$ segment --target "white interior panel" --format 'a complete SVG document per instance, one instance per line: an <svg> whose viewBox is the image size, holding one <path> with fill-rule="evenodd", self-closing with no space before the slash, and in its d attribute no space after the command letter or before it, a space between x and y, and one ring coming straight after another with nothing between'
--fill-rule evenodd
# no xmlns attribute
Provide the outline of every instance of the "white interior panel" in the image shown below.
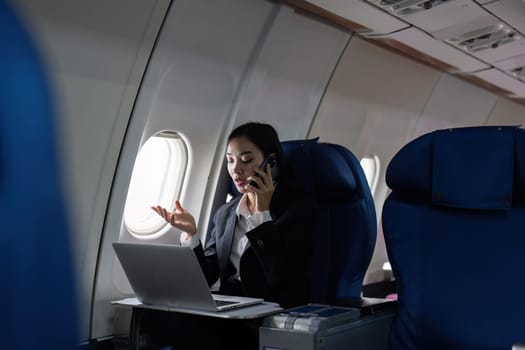
<svg viewBox="0 0 525 350"><path fill-rule="evenodd" d="M409 28L383 37L399 41L419 51L457 68L458 71L470 72L483 69L490 67L485 63L467 54L461 50L455 48L443 42L436 40L432 37L424 32L414 27Z"/></svg>
<svg viewBox="0 0 525 350"><path fill-rule="evenodd" d="M493 14L519 31L523 34L525 34L525 2L522 0L501 0L497 1L493 1L483 6Z"/></svg>
<svg viewBox="0 0 525 350"><path fill-rule="evenodd" d="M471 74L491 83L504 89L510 91L511 95L517 97L525 97L525 83L521 81L516 79L511 76L496 69L490 69Z"/></svg>
<svg viewBox="0 0 525 350"><path fill-rule="evenodd" d="M359 158L369 154L377 154L381 163L381 174L375 197L376 209L379 227L375 253L364 282L376 281L383 279L382 265L387 259L382 232L380 224L382 204L388 190L384 180L385 167L393 156L410 138L427 99L439 79L441 73L433 69L373 45L355 36L346 49L327 90L311 130L309 137L319 136L321 141L341 144L347 147Z"/></svg>
<svg viewBox="0 0 525 350"><path fill-rule="evenodd" d="M350 1L346 0L309 0L307 1L337 15L343 17L370 29L375 34L384 34L393 32L408 27L406 23L362 0L354 0Z"/></svg>
<svg viewBox="0 0 525 350"><path fill-rule="evenodd" d="M488 118L487 125L514 125L525 126L525 106L512 101L505 98L499 98L496 104Z"/></svg>
<svg viewBox="0 0 525 350"><path fill-rule="evenodd" d="M459 38L466 34L480 29L498 24L500 21L495 17L485 12L482 16L478 16L470 20L457 23L456 25L445 27L439 30L433 31L432 35L438 39L443 40L449 40L453 41L454 38Z"/></svg>
<svg viewBox="0 0 525 350"><path fill-rule="evenodd" d="M518 56L512 57L508 59L500 61L494 63L494 66L503 70L508 71L517 68L521 67L525 67L525 55L520 55Z"/></svg>
<svg viewBox="0 0 525 350"><path fill-rule="evenodd" d="M254 120L265 120L271 123L277 130L282 140L304 138L307 134L323 93L332 71L351 35L336 28L300 15L288 7L283 7L276 18L262 47L260 55L255 63L253 71L240 97L238 111L236 117L236 124Z"/></svg>
<svg viewBox="0 0 525 350"><path fill-rule="evenodd" d="M476 3L470 0L455 0L453 1L448 1L427 11L423 11L403 17L404 20L420 28L432 33L443 29L455 26L459 24L471 21L481 17L486 16L486 12Z"/></svg>
<svg viewBox="0 0 525 350"><path fill-rule="evenodd" d="M444 74L435 88L427 103L423 112L418 122L413 136L414 138L437 129L441 129L477 125L483 125L497 100L497 95L451 75Z"/></svg>

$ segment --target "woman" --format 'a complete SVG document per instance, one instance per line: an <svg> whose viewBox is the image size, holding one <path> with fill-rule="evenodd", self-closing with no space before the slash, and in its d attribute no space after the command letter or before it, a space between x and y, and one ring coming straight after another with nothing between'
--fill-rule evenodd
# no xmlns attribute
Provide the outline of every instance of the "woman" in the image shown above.
<svg viewBox="0 0 525 350"><path fill-rule="evenodd" d="M284 308L305 304L308 300L308 274L312 227L314 227L315 207L313 201L293 189L293 177L287 165L276 131L268 124L252 122L237 127L229 136L226 155L228 172L240 195L219 208L214 217L212 229L203 248L197 236L198 230L193 216L176 201L175 211L171 212L161 206L151 207L173 226L183 231L180 244L191 246L196 254L210 286L220 279L219 293L263 298L267 301L277 302ZM271 164L267 164L265 169L258 168L268 156L275 158L279 173L276 178L272 178Z"/></svg>

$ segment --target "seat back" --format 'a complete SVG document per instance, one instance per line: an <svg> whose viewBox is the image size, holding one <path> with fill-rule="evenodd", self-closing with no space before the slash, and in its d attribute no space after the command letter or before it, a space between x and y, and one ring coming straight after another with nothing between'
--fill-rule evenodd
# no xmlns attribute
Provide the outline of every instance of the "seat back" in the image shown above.
<svg viewBox="0 0 525 350"><path fill-rule="evenodd" d="M0 337L3 349L73 349L77 342L77 319L70 239L65 216L66 210L63 200L55 150L55 136L52 109L44 72L31 40L7 2L0 0L0 207L0 275L2 279L0 290L0 302L2 313L0 320Z"/></svg>
<svg viewBox="0 0 525 350"><path fill-rule="evenodd" d="M525 339L525 281L523 277L523 255L525 244L524 226L525 218L525 131L516 127L470 127L437 131L423 136L406 145L393 159L388 166L386 180L392 192L384 205L382 219L387 251L397 283L398 299L398 313L392 327L391 349L511 349L513 343Z"/></svg>
<svg viewBox="0 0 525 350"><path fill-rule="evenodd" d="M284 152L296 177L296 182L300 189L309 194L316 200L318 207L318 225L314 231L310 289L311 301L334 304L347 299L360 297L364 276L371 259L375 244L377 227L374 203L364 174L359 162L351 152L340 145L321 143L315 140L286 141L282 143Z"/></svg>

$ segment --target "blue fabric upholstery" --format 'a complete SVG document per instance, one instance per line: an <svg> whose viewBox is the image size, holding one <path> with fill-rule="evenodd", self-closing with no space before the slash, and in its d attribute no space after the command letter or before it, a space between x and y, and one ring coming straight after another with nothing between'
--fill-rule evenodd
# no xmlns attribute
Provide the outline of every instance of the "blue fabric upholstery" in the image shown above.
<svg viewBox="0 0 525 350"><path fill-rule="evenodd" d="M0 287L0 340L2 349L73 349L76 342L77 325L72 261L70 254L70 246L62 199L55 152L52 112L47 86L40 62L27 34L5 1L0 1L0 194L0 275L2 279Z"/></svg>
<svg viewBox="0 0 525 350"><path fill-rule="evenodd" d="M525 237L523 229L525 214L524 198L525 180L525 130L515 127L470 127L438 131L424 135L408 144L396 155L388 166L386 180L392 191L384 206L382 218L387 251L397 283L398 297L398 314L392 326L391 339L392 350L405 349L511 349L513 343L525 339L525 284L522 274Z"/></svg>
<svg viewBox="0 0 525 350"><path fill-rule="evenodd" d="M296 176L297 183L300 188L314 197L319 207L318 227L315 232L311 273L311 301L336 304L346 299L359 298L364 276L370 262L375 244L377 227L374 203L365 177L359 162L351 152L344 147L334 144L320 143L315 139L311 140L291 141L283 142L284 151Z"/></svg>

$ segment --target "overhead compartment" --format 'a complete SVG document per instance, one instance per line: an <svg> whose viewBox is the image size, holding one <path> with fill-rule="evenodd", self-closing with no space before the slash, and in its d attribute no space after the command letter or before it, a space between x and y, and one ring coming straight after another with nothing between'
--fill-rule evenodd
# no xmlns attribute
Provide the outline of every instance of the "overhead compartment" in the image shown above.
<svg viewBox="0 0 525 350"><path fill-rule="evenodd" d="M487 62L492 63L516 56L521 56L519 55L525 54L525 41L521 35L514 35L513 40L512 41L504 42L505 46L499 46L495 48L491 48L477 52L475 56Z"/></svg>
<svg viewBox="0 0 525 350"><path fill-rule="evenodd" d="M359 0L308 0L308 2L337 15L359 24L369 29L366 33L382 34L386 34L401 30L409 27L409 25L389 14L384 12L367 2Z"/></svg>
<svg viewBox="0 0 525 350"><path fill-rule="evenodd" d="M461 50L486 62L491 63L520 54L525 53L525 42L522 35L513 28L492 15L488 14L480 18L438 31L433 34L436 38L447 42Z"/></svg>
<svg viewBox="0 0 525 350"><path fill-rule="evenodd" d="M497 0L484 5L484 8L523 34L525 34L525 1L521 0Z"/></svg>
<svg viewBox="0 0 525 350"><path fill-rule="evenodd" d="M480 5L470 0L366 0L383 9L425 31L431 33L485 16L486 12Z"/></svg>
<svg viewBox="0 0 525 350"><path fill-rule="evenodd" d="M525 82L525 54L520 56L512 57L512 58L496 62L493 65L500 69L503 70L512 76Z"/></svg>
<svg viewBox="0 0 525 350"><path fill-rule="evenodd" d="M525 97L525 82L517 79L512 76L505 73L495 68L491 68L483 71L473 73L471 75L481 79L490 83L500 88L509 92L508 96L513 97L517 97L521 98Z"/></svg>
<svg viewBox="0 0 525 350"><path fill-rule="evenodd" d="M451 69L446 69L447 71L454 72L458 71L463 72L471 72L488 68L490 67L485 63L448 44L435 39L431 36L416 28L412 27L389 35L373 37L376 39L381 39L394 40L402 43L422 53L432 57L451 66Z"/></svg>

